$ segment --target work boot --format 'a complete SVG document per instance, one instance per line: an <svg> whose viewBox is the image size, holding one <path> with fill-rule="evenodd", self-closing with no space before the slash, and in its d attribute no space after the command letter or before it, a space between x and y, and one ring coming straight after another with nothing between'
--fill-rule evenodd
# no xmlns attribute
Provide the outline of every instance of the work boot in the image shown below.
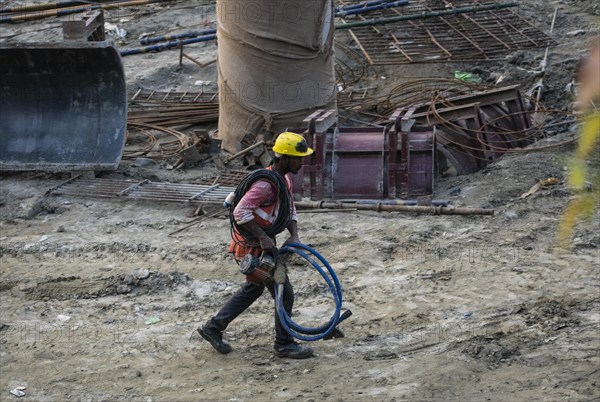
<svg viewBox="0 0 600 402"><path fill-rule="evenodd" d="M230 353L232 349L230 345L222 339L222 332L216 329L215 329L205 325L197 329L198 333L206 340L210 343L215 350L222 354L226 354Z"/></svg>
<svg viewBox="0 0 600 402"><path fill-rule="evenodd" d="M293 359L302 359L309 358L313 356L313 350L309 347L302 345L300 345L294 342L289 344L283 345L275 344L274 349L278 357L285 357Z"/></svg>

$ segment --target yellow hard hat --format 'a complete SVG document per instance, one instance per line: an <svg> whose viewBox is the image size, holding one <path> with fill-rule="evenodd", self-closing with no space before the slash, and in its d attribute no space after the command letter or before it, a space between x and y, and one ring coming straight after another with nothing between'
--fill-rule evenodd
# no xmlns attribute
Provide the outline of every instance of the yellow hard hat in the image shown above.
<svg viewBox="0 0 600 402"><path fill-rule="evenodd" d="M283 132L278 136L272 149L276 153L284 155L293 156L307 156L313 154L313 149L308 147L306 141L303 136L290 132Z"/></svg>

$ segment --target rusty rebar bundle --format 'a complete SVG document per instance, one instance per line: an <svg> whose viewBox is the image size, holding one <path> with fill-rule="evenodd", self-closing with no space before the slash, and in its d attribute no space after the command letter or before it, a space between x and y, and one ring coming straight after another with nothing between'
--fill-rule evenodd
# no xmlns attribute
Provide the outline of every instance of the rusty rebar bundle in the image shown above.
<svg viewBox="0 0 600 402"><path fill-rule="evenodd" d="M204 123L215 122L218 120L219 112L219 107L218 102L203 103L187 104L166 103L144 107L137 106L132 106L128 116L128 123L137 123L154 124L168 127L172 127Z"/></svg>

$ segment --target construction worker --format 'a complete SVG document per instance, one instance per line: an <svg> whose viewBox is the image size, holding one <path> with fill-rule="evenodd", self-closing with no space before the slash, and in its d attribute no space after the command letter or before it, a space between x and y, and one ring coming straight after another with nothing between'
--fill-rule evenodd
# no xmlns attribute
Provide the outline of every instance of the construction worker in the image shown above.
<svg viewBox="0 0 600 402"><path fill-rule="evenodd" d="M272 181L261 179L253 182L241 197L235 206L233 217L240 230L234 229L232 233L232 240L229 250L239 263L248 254L258 257L265 254L272 254L275 250L275 233L268 235L265 231L275 221L286 222L287 227L281 227L280 231L287 229L291 235L283 245L294 242L299 243L297 228L297 214L293 203L291 175L297 173L302 166L302 158L313 153L302 136L289 132L284 132L278 136L273 147L274 156L273 163L267 169L278 174L285 184L278 189ZM226 354L231 351L231 346L222 339L222 334L229 324L259 298L266 286L274 299L274 283L271 279L264 280L259 276L252 274L246 276L246 281L234 295L225 304L218 313L197 330L219 353ZM274 349L277 356L298 359L313 357L313 350L306 346L297 344L282 326L277 313L275 313L275 338ZM283 306L286 312L291 315L294 298L293 288L286 273L283 290ZM243 236L242 232L252 235Z"/></svg>

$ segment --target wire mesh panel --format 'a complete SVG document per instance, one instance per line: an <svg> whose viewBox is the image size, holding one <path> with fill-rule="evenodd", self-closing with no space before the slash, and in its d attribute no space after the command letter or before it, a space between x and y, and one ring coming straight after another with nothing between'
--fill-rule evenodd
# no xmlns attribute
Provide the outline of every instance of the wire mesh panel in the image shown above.
<svg viewBox="0 0 600 402"><path fill-rule="evenodd" d="M349 32L370 64L375 65L458 61L500 60L509 52L520 49L544 47L554 45L555 41L523 18L512 8L481 11L476 11L478 7L491 4L475 1L456 1L423 0L411 1L409 5L385 9L367 13L345 17L345 22L365 21L377 18L386 18L402 16L416 18L388 24L352 28ZM440 16L428 17L427 13L444 12L470 8L475 11ZM342 5L347 6L362 2L353 0L342 0Z"/></svg>
<svg viewBox="0 0 600 402"><path fill-rule="evenodd" d="M230 192L234 191L235 187L227 187L219 184L207 185L176 183L168 183L154 182L147 180L138 181L128 180L102 179L98 178L92 179L77 177L66 182L50 190L51 194L60 195L107 198L118 198L169 202L192 203L210 203L221 204Z"/></svg>

